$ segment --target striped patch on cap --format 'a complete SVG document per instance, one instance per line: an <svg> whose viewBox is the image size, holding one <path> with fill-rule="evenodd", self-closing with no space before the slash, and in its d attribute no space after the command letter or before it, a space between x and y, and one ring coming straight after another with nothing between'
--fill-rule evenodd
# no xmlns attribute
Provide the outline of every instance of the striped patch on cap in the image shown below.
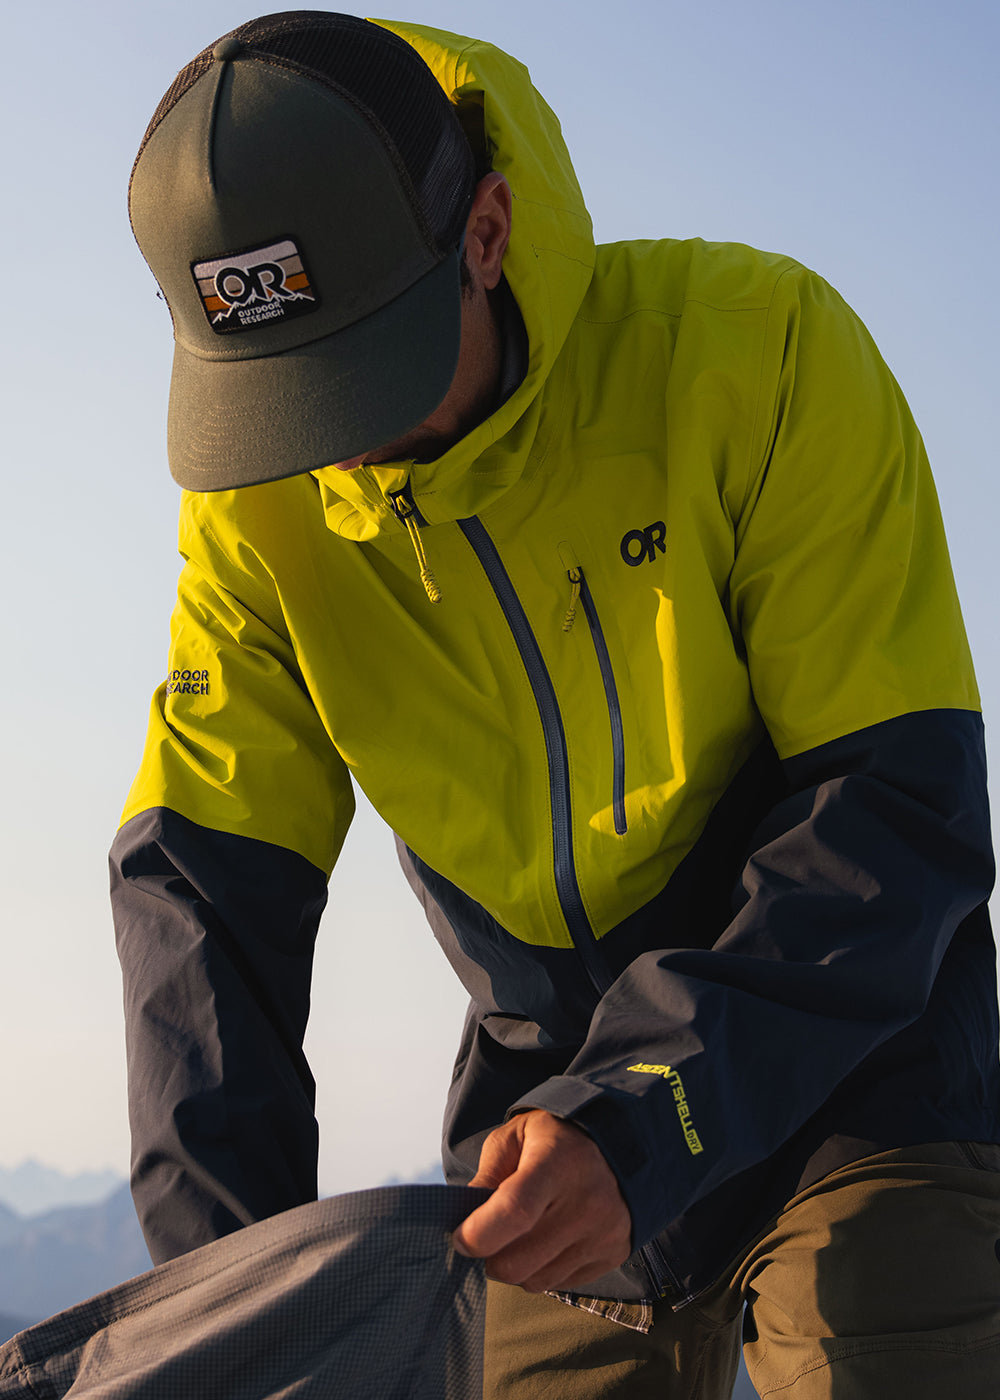
<svg viewBox="0 0 1000 1400"><path fill-rule="evenodd" d="M319 299L311 283L300 252L294 241L286 237L265 246L219 256L192 265L192 272L211 328L218 334L254 330L270 322L285 321L310 312L319 305Z"/></svg>

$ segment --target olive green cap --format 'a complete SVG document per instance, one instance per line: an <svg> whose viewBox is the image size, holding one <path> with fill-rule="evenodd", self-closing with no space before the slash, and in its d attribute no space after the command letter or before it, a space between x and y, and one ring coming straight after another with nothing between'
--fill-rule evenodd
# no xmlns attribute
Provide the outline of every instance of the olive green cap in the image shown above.
<svg viewBox="0 0 1000 1400"><path fill-rule="evenodd" d="M180 74L154 115L133 169L129 203L134 234L171 310L176 341L168 418L168 457L173 477L187 490L210 491L275 480L365 453L397 438L422 421L445 397L457 364L460 330L460 242L475 183L471 153L450 103L419 55L394 33L352 16L300 11L249 22L204 51Z"/></svg>

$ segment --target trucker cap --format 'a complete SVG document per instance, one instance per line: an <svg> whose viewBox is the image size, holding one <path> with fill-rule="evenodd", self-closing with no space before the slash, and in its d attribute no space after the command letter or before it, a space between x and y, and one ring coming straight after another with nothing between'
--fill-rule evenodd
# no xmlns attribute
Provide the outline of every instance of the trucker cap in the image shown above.
<svg viewBox="0 0 1000 1400"><path fill-rule="evenodd" d="M294 11L248 21L203 51L180 73L160 103L139 148L128 192L134 234L170 308L176 338L168 417L168 457L173 477L187 490L212 491L283 478L362 454L407 433L438 406L451 384L458 358L461 313L460 246L477 179L472 152L450 101L421 57L401 38L371 21L328 12Z"/></svg>

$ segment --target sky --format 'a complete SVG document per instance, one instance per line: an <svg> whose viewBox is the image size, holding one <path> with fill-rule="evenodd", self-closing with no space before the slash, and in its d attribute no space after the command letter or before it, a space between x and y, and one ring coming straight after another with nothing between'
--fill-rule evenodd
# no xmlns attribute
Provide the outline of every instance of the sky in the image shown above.
<svg viewBox="0 0 1000 1400"><path fill-rule="evenodd" d="M16 7L5 22L8 62L0 103L5 141L2 374L4 528L0 575L6 681L0 694L3 794L0 810L0 973L7 996L0 1024L0 1166L32 1156L68 1171L129 1164L119 980L108 907L106 855L141 748L149 697L163 671L175 577L178 492L165 465L165 413L171 355L169 317L131 237L124 199L132 159L151 113L176 72L207 43L257 12L226 0L52 0L42 33L31 6ZM997 262L998 6L969 0L784 0L620 1L613 6L557 0L431 0L390 14L490 40L521 58L560 119L601 241L668 236L734 240L793 255L831 280L864 319L908 397L931 454L977 666L996 773L1000 773L1000 677L995 572L998 487L995 427L998 358L992 271ZM465 1001L395 868L389 835L363 806L335 876L320 939L308 1049L318 1084L324 1191L355 1189L423 1172L437 1158L440 1113Z"/></svg>

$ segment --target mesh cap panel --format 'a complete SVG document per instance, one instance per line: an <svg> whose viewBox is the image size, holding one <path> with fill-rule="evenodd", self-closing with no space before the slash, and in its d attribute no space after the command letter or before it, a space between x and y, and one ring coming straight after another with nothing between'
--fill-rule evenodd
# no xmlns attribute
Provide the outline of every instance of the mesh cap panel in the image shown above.
<svg viewBox="0 0 1000 1400"><path fill-rule="evenodd" d="M291 68L326 85L351 102L378 131L412 193L415 210L440 250L453 247L461 237L477 177L472 152L453 107L425 63L405 41L382 27L353 16L324 12L291 10L248 21L221 38L238 40L255 59ZM179 74L158 105L140 146L137 162L156 127L190 87L212 66L214 49L221 40L206 47Z"/></svg>

